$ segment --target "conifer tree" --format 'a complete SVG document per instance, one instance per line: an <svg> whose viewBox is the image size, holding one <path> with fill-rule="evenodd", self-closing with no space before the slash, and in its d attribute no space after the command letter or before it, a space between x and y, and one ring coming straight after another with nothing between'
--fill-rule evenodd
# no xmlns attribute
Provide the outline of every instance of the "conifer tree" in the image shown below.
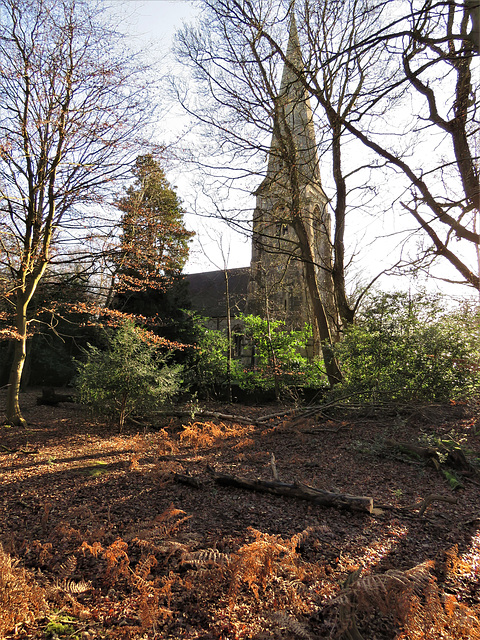
<svg viewBox="0 0 480 640"><path fill-rule="evenodd" d="M117 206L124 213L121 221L122 233L119 250L115 257L116 276L115 281L116 296L113 304L125 311L138 312L139 301L146 296L154 299L157 293L164 293L173 287L186 262L189 251L189 240L194 234L185 228L183 218L184 210L175 190L171 187L159 162L152 154L138 156L132 171L135 178L134 183L126 189L125 195L117 201Z"/></svg>

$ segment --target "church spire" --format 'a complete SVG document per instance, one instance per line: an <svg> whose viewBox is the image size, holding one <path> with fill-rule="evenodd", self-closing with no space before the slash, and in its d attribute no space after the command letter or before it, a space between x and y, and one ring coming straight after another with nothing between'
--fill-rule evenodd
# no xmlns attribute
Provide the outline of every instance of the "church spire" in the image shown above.
<svg viewBox="0 0 480 640"><path fill-rule="evenodd" d="M304 70L302 55L294 12L292 7L289 35L285 62L276 105L274 128L270 152L267 176L270 180L277 179L286 167L286 157L285 148L291 140L295 146L295 164L298 169L301 182L305 184L312 183L320 184L320 173L316 147L316 143L311 105L306 89L300 78Z"/></svg>

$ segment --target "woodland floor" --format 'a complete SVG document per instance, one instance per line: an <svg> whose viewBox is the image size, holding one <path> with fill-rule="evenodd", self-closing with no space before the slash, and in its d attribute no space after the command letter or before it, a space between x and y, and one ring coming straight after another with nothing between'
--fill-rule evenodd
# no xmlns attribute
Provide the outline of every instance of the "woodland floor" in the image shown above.
<svg viewBox="0 0 480 640"><path fill-rule="evenodd" d="M386 639L480 638L480 474L459 477L464 487L454 491L434 466L387 447L386 439L432 444L436 438L458 442L474 466L480 464L480 405L379 407L368 410L331 408L308 418L278 417L259 425L216 419L164 418L148 430L132 424L120 435L116 427L93 419L83 406L65 403L55 407L35 405L40 392L30 391L20 399L29 428L19 430L0 426L0 541L3 546L0 577L0 607L4 607L3 637L8 638L149 639L153 638L222 640L307 638ZM374 514L322 507L302 500L216 485L207 468L252 479L272 480L271 453L283 482L301 481L324 490L374 497ZM285 408L281 406L210 405L208 409L255 419ZM433 500L422 516L414 506L432 494L455 499L455 503ZM202 482L197 489L175 481L175 473L191 475Z"/></svg>

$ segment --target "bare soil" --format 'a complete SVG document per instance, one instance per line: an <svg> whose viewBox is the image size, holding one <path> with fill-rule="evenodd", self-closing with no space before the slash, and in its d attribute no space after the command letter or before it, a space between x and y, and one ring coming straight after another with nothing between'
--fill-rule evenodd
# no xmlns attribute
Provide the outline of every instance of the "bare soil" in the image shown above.
<svg viewBox="0 0 480 640"><path fill-rule="evenodd" d="M367 640L422 638L477 638L480 609L480 476L475 470L480 461L480 404L331 409L306 418L294 413L255 425L258 418L290 407L217 405L207 409L248 417L252 423L218 419L166 417L147 427L132 422L121 435L116 426L94 419L83 406L67 402L54 407L36 405L39 389L24 393L21 402L29 428L0 427L0 541L5 552L20 562L15 570L42 589L42 605L4 635L11 639L60 637L137 639L170 638L226 640L284 638L363 638ZM324 507L301 500L216 485L209 470L251 478L272 480L272 453L282 482L300 481L328 491L374 497L374 514ZM462 486L454 491L434 465L386 446L387 439L432 445L440 439L458 443L473 468L469 474L453 471ZM186 474L200 481L199 488L182 484L174 474ZM437 496L420 516L422 502L431 495ZM393 581L404 600L393 593ZM426 626L438 635L427 635Z"/></svg>

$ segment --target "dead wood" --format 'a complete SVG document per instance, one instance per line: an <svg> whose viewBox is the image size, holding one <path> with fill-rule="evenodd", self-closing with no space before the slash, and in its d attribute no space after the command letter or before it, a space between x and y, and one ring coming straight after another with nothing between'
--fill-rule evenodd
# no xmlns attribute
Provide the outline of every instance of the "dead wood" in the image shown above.
<svg viewBox="0 0 480 640"><path fill-rule="evenodd" d="M234 422L257 425L255 424L259 423L255 419L248 417L232 414L225 414L217 412L207 411L201 410L198 415L202 417L207 417Z"/></svg>
<svg viewBox="0 0 480 640"><path fill-rule="evenodd" d="M425 512L430 505L435 502L445 502L453 504L457 504L457 500L450 496L446 496L435 494L430 494L424 499L422 503L416 506L415 508L419 507L419 511L418 515L421 517Z"/></svg>
<svg viewBox="0 0 480 640"><path fill-rule="evenodd" d="M376 505L378 509L387 510L412 511L418 510L418 516L422 517L429 506L435 502L444 502L452 504L457 504L458 501L454 497L438 494L429 494L425 499L420 502L404 506L382 505Z"/></svg>
<svg viewBox="0 0 480 640"><path fill-rule="evenodd" d="M337 428L329 428L317 427L310 429L302 429L301 432L302 434L315 435L319 435L323 433L332 433L337 434L341 431L347 429L347 425L341 425Z"/></svg>
<svg viewBox="0 0 480 640"><path fill-rule="evenodd" d="M274 453L272 453L271 456L271 460L270 465L271 463L272 474L275 481L280 481L280 479L276 465L276 461Z"/></svg>
<svg viewBox="0 0 480 640"><path fill-rule="evenodd" d="M395 441L388 438L386 445L418 458L430 461L433 465L439 474L443 476L453 490L463 488L463 485L456 475L446 467L457 470L466 476L476 475L477 471L468 461L460 447L450 448L441 444L437 447L423 447L419 445Z"/></svg>
<svg viewBox="0 0 480 640"><path fill-rule="evenodd" d="M345 404L344 401L356 396L361 395L365 391L357 391L326 403L310 405L302 408L297 407L263 416L256 420L260 424L270 420L284 418L288 416L292 416L291 423L292 425L301 420L316 415L321 415L324 410L335 407L340 407L344 410L365 410L366 408L375 410L387 408L391 410L397 410L398 406L386 403L377 406L361 404L357 405L351 404Z"/></svg>
<svg viewBox="0 0 480 640"><path fill-rule="evenodd" d="M174 480L180 484L183 484L197 489L202 487L204 483L200 479L193 476L188 475L184 474L174 473L173 476Z"/></svg>
<svg viewBox="0 0 480 640"><path fill-rule="evenodd" d="M192 419L199 418L213 418L225 421L254 425L258 425L259 421L253 418L232 414L226 414L218 412L201 410L195 411L175 411L168 410L168 411L155 413L155 415L163 415L171 417L177 417L181 418L188 417Z"/></svg>
<svg viewBox="0 0 480 640"><path fill-rule="evenodd" d="M62 402L67 402L72 403L76 400L74 394L62 394L56 393L54 388L49 387L42 389L42 396L37 398L36 403L38 405L56 406Z"/></svg>
<svg viewBox="0 0 480 640"><path fill-rule="evenodd" d="M230 486L248 490L287 496L309 501L324 506L366 512L371 514L373 510L373 498L365 496L357 496L346 494L335 493L315 488L300 482L288 483L276 481L253 480L232 475L222 474L208 468L216 483L222 486Z"/></svg>
<svg viewBox="0 0 480 640"><path fill-rule="evenodd" d="M411 454L418 458L425 458L423 459L435 458L435 460L438 456L437 448L429 447L424 447L419 445L387 439L385 442L386 445L392 448L398 449L404 453Z"/></svg>
<svg viewBox="0 0 480 640"><path fill-rule="evenodd" d="M19 453L23 455L32 455L40 453L38 448L29 449L17 448L8 448L7 446L0 444L0 448L4 451L9 454Z"/></svg>

